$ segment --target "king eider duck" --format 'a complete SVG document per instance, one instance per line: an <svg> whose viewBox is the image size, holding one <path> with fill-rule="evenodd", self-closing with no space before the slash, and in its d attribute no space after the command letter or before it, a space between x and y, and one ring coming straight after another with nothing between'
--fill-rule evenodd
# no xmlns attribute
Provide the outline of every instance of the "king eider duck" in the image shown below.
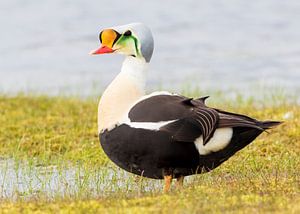
<svg viewBox="0 0 300 214"><path fill-rule="evenodd" d="M91 52L91 54L119 53L126 56L120 72L104 92L99 103L98 114L98 127L100 143L107 156L119 167L134 174L149 178L165 180L164 191L168 193L173 178L177 180L177 186L181 188L185 176L207 172L214 169L250 143L265 130L281 123L276 121L259 121L248 116L208 107L205 103L206 96L195 99L163 91L155 92L145 96L145 77L153 51L154 43L151 30L140 22L126 25L109 28L102 30L99 36L101 47Z"/></svg>

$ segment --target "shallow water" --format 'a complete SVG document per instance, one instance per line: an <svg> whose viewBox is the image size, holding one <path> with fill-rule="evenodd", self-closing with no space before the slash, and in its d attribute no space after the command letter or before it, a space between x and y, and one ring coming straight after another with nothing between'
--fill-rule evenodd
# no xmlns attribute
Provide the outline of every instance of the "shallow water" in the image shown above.
<svg viewBox="0 0 300 214"><path fill-rule="evenodd" d="M99 94L118 72L120 68L122 56L108 56L89 57L88 52L99 45L98 36L99 30L105 27L137 21L147 23L152 29L155 39L155 51L149 73L149 87L153 88L178 89L185 85L216 90L237 90L243 92L249 92L249 88L259 88L259 92L267 89L270 85L290 91L300 91L300 2L295 0L280 1L266 0L249 1L239 0L230 1L220 0L201 1L157 0L140 2L136 0L122 1L95 0L85 1L56 0L34 1L11 0L0 2L0 23L1 27L0 42L0 93L33 92L51 94L69 94L84 95Z"/></svg>
<svg viewBox="0 0 300 214"><path fill-rule="evenodd" d="M162 188L162 184L160 181L151 179L146 179L133 175L115 167L115 166L110 167L88 168L89 169L84 168L79 164L75 166L71 166L65 163L59 165L41 166L35 161L28 162L23 162L11 159L2 159L0 162L0 198L12 200L25 200L43 197L48 200L59 198L95 198L104 197L108 195L124 193L129 194L134 190L136 193L144 191L151 192L160 191Z"/></svg>

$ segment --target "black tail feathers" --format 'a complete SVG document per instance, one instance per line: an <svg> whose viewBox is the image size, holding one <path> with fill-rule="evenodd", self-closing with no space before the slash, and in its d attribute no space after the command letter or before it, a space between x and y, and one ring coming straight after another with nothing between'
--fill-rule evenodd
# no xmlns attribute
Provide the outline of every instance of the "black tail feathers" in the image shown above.
<svg viewBox="0 0 300 214"><path fill-rule="evenodd" d="M265 130L272 128L279 125L283 123L282 121L262 121L260 125L260 127L264 129Z"/></svg>

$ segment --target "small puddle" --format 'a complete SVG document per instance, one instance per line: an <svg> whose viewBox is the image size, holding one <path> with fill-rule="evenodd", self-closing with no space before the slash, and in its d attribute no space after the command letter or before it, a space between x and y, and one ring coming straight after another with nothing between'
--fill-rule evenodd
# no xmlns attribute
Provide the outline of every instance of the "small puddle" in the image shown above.
<svg viewBox="0 0 300 214"><path fill-rule="evenodd" d="M157 180L142 178L115 167L83 168L80 164L73 166L61 165L41 166L33 162L22 162L11 159L2 159L0 162L0 198L12 200L38 198L43 197L47 199L62 198L94 198L106 196L110 194L137 192L145 191L149 192L160 191L162 188L162 182Z"/></svg>

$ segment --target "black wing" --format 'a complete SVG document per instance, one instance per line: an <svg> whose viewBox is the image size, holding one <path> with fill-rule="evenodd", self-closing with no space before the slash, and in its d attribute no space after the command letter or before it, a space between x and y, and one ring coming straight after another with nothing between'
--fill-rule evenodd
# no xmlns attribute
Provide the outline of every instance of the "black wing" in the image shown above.
<svg viewBox="0 0 300 214"><path fill-rule="evenodd" d="M206 107L204 103L206 97L195 100L181 96L173 95L156 95L143 100L135 105L130 111L128 116L131 122L156 122L176 120L176 121L160 128L160 130L169 132L176 141L192 142L201 135L203 136L203 140L204 146L210 139L216 130L219 119L219 115L216 109Z"/></svg>

